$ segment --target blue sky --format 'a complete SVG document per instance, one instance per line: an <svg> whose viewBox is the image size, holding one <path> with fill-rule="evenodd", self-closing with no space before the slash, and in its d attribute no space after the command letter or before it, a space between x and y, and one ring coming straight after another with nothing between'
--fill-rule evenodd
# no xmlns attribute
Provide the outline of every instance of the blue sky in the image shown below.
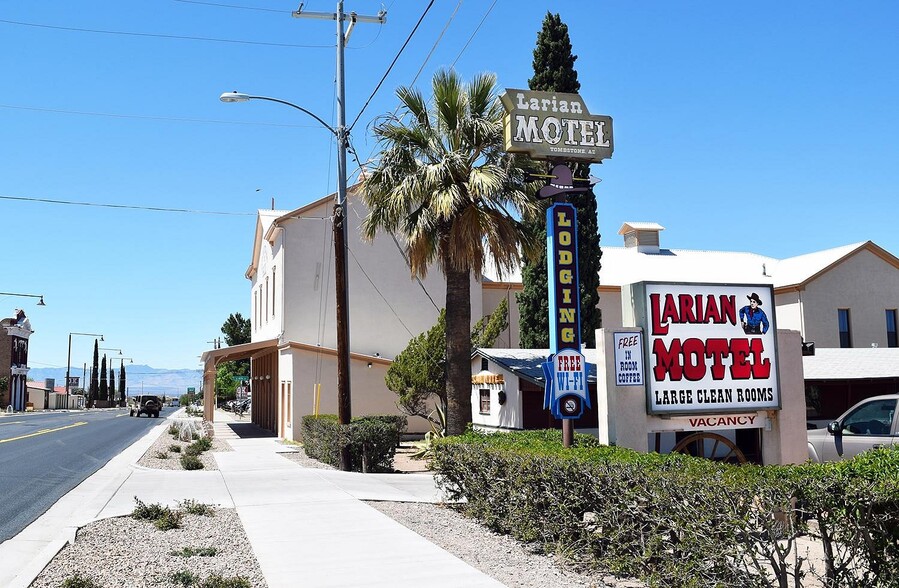
<svg viewBox="0 0 899 588"><path fill-rule="evenodd" d="M0 296L0 311L6 315L22 305L34 325L29 363L34 367L65 367L69 332L104 333L105 347L120 348L136 362L159 368L194 368L230 312L250 313L249 282L243 277L250 260L256 208L296 208L335 190L335 149L328 133L298 111L272 103L222 104L217 96L233 90L290 100L334 122L334 22L290 18L297 2L272 0L122 2L43 2L0 2L0 212L5 230L3 292L44 294L47 307L35 307L34 299ZM481 71L496 71L500 87L527 87L534 43L547 9L558 12L569 26L583 98L591 111L614 118L615 155L595 168L602 244L619 246L617 231L624 221L655 221L665 226L664 247L748 251L781 258L868 239L899 255L894 209L899 183L899 79L897 72L899 5L891 1L701 2L435 0L387 79L352 129L352 141L363 160L373 155L372 121L396 107L395 87L412 83L425 88L436 69L453 65L466 79ZM387 0L387 25L358 24L346 52L347 118L352 123L429 3L425 1ZM34 199L225 213L183 213L45 203ZM90 360L91 338L73 337L72 365ZM381 2L346 0L345 10L374 15ZM333 12L336 1L308 0L305 10Z"/></svg>

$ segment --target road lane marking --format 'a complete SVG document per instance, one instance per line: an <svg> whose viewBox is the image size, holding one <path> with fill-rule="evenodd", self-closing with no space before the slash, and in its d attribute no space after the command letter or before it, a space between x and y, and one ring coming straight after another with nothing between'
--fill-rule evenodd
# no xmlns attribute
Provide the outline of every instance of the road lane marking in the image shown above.
<svg viewBox="0 0 899 588"><path fill-rule="evenodd" d="M26 422L24 421L13 421L11 422L0 422L0 425L5 425L20 424Z"/></svg>
<svg viewBox="0 0 899 588"><path fill-rule="evenodd" d="M32 437L40 435L58 431L89 424L85 421L81 422L77 422L73 424L53 429L45 429L25 435L17 437L6 439L0 439L0 444Z"/></svg>

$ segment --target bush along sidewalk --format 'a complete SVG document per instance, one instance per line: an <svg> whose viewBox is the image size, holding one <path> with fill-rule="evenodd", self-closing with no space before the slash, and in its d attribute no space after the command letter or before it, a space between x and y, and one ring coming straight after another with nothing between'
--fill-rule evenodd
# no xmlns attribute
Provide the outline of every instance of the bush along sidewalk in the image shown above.
<svg viewBox="0 0 899 588"><path fill-rule="evenodd" d="M689 587L833 586L887 588L899 578L899 450L876 450L841 463L786 466L727 465L680 454L662 455L600 445L594 437L577 435L574 448L564 449L559 431L534 431L486 435L473 432L436 441L433 465L439 484L451 499L466 499L463 509L490 528L542 546L547 551L569 554L585 563L639 578L654 586ZM824 554L824 565L812 573L805 548L796 543L815 543ZM805 577L817 576L812 584L803 584Z"/></svg>
<svg viewBox="0 0 899 588"><path fill-rule="evenodd" d="M365 472L392 472L395 452L401 437L407 426L407 419L401 416L391 415L379 415L354 418L349 425L339 425L336 415L306 415L302 421L302 433L305 452L308 456L338 468L340 452L343 447L349 447L351 459L351 470Z"/></svg>

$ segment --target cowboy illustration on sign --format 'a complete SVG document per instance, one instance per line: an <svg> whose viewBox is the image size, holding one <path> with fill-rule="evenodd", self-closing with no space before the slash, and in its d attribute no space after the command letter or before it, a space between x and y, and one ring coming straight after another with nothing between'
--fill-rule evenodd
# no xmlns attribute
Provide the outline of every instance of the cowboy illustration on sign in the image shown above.
<svg viewBox="0 0 899 588"><path fill-rule="evenodd" d="M765 312L760 308L762 301L754 291L751 295L747 296L749 300L749 304L741 308L739 312L742 327L745 334L763 334L767 333L769 326L768 319Z"/></svg>

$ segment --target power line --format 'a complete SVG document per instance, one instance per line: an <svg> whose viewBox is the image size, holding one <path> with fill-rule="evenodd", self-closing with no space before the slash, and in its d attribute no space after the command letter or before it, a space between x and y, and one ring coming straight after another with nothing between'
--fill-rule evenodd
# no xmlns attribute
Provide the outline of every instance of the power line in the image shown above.
<svg viewBox="0 0 899 588"><path fill-rule="evenodd" d="M493 2L490 6L486 12L484 16L457 56L453 62L450 67L453 68L459 59L465 51L473 39L479 31L484 22L489 15L493 9L495 5L497 0L493 0Z"/></svg>
<svg viewBox="0 0 899 588"><path fill-rule="evenodd" d="M230 216L255 216L256 213L244 212L209 211L185 209L128 205L116 204L83 202L51 199L28 197L18 197L14 196L0 195L0 199L5 200L34 202L41 203L110 208L138 210L160 212L171 212L195 214L225 215Z"/></svg>
<svg viewBox="0 0 899 588"><path fill-rule="evenodd" d="M266 8L242 6L236 5L207 2L196 0L173 0L176 2L226 8L246 10L253 11L270 12L284 14L290 14L291 11L287 11L283 10Z"/></svg>
<svg viewBox="0 0 899 588"><path fill-rule="evenodd" d="M249 45L294 48L333 48L334 44L323 44L315 45L279 43L216 38L147 33L69 27L0 19L0 23L29 27L78 32L112 35L141 37L212 42Z"/></svg>
<svg viewBox="0 0 899 588"><path fill-rule="evenodd" d="M400 56L410 41L434 3L434 0L430 0L429 4L425 9L415 26L400 49L385 73L370 96L365 103L352 124L349 125L347 132L351 131L354 126L361 116L384 82Z"/></svg>
<svg viewBox="0 0 899 588"><path fill-rule="evenodd" d="M318 129L323 128L318 125L289 124L256 122L231 121L211 119L202 119L171 117L164 117L144 115L135 115L97 112L56 109L0 104L0 108L41 112L46 112L60 114L70 114L88 116L93 116L128 119L149 120L157 121L214 124L281 127L292 128L314 128Z"/></svg>

